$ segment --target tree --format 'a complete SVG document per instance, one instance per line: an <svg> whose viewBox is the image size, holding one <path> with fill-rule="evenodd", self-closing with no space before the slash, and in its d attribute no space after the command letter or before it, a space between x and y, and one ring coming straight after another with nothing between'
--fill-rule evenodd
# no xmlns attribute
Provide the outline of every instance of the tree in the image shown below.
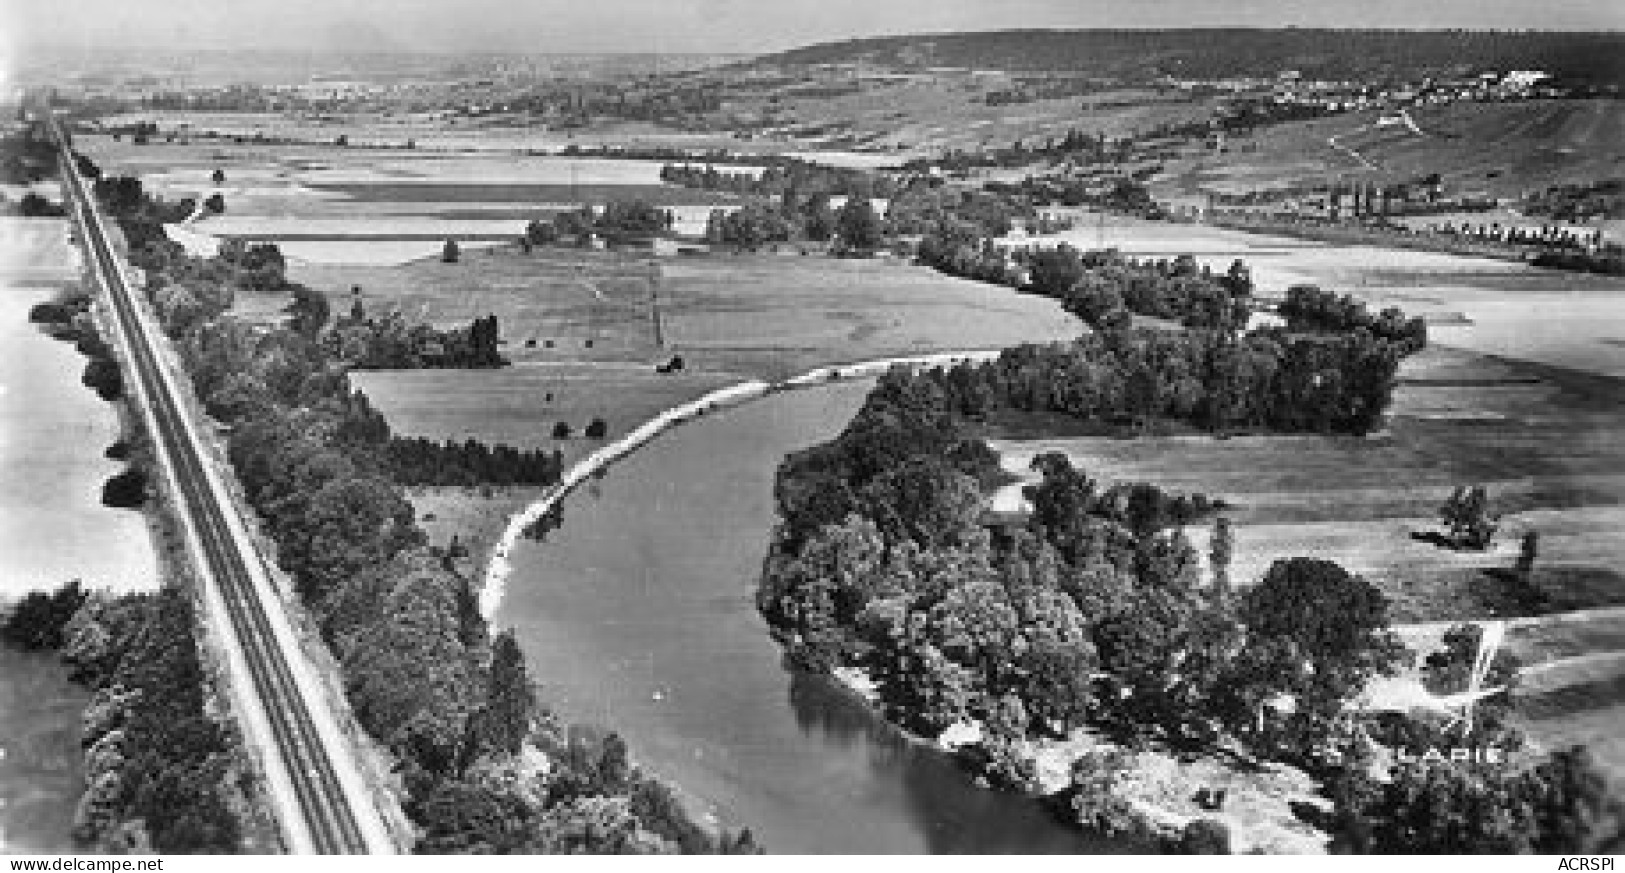
<svg viewBox="0 0 1625 873"><path fill-rule="evenodd" d="M122 371L115 360L104 358L91 358L86 364L82 377L82 384L95 390L102 400L110 402L120 399L123 395L123 384Z"/></svg>
<svg viewBox="0 0 1625 873"><path fill-rule="evenodd" d="M216 168L211 175L211 182L217 186L226 182L226 175L222 169Z"/></svg>
<svg viewBox="0 0 1625 873"><path fill-rule="evenodd" d="M53 203L46 198L31 191L24 194L20 200L18 207L20 215L24 217L53 217L65 215L63 208Z"/></svg>
<svg viewBox="0 0 1625 873"><path fill-rule="evenodd" d="M525 238L534 245L549 245L557 242L560 234L557 225L552 222L545 222L538 219L529 222L526 227Z"/></svg>
<svg viewBox="0 0 1625 873"><path fill-rule="evenodd" d="M460 250L458 245L454 240L448 239L443 245L441 260L445 263L457 263L460 256Z"/></svg>
<svg viewBox="0 0 1625 873"><path fill-rule="evenodd" d="M1530 530L1525 532L1520 542L1520 551L1516 566L1516 570L1522 582L1527 585L1531 579L1538 552L1538 531Z"/></svg>
<svg viewBox="0 0 1625 873"><path fill-rule="evenodd" d="M294 574L306 602L319 609L324 600L347 579L368 566L384 563L406 548L417 545L424 535L415 525L415 511L394 486L381 478L350 475L336 476L288 509L300 506L300 511L278 512L274 524L282 564Z"/></svg>
<svg viewBox="0 0 1625 873"><path fill-rule="evenodd" d="M571 438L572 434L572 428L568 423L560 421L556 423L551 434L554 440L566 440Z"/></svg>
<svg viewBox="0 0 1625 873"><path fill-rule="evenodd" d="M517 755L530 731L530 721L537 702L534 687L529 677L522 652L510 628L493 639L491 664L486 702L478 720L479 727L478 751L508 756Z"/></svg>
<svg viewBox="0 0 1625 873"><path fill-rule="evenodd" d="M630 808L630 800L625 797L588 796L575 798L549 809L537 823L535 836L527 851L551 854L630 854L637 849L638 823Z"/></svg>
<svg viewBox="0 0 1625 873"><path fill-rule="evenodd" d="M378 620L356 633L353 644L342 659L348 697L360 722L372 735L413 764L432 774L452 774L467 733L466 721L489 690L466 643L455 579L425 555L412 560L412 570L387 599Z"/></svg>
<svg viewBox="0 0 1625 873"><path fill-rule="evenodd" d="M529 811L520 799L491 786L452 779L440 782L424 797L414 800L411 806L412 819L423 829L423 836L413 850L419 853L440 854L506 854L521 850L528 833Z"/></svg>
<svg viewBox="0 0 1625 873"><path fill-rule="evenodd" d="M238 239L223 241L217 257L233 266L235 273L232 278L245 289L266 292L280 291L288 284L286 278L286 261L278 246L272 243L249 245Z"/></svg>
<svg viewBox="0 0 1625 873"><path fill-rule="evenodd" d="M1388 599L1366 580L1329 561L1302 557L1277 560L1259 583L1241 596L1237 615L1246 629L1246 641L1224 670L1228 678L1216 684L1220 699L1217 705L1232 729L1271 743L1290 742L1290 747L1278 750L1295 755L1309 754L1335 723L1346 700L1361 689L1372 675L1390 673L1405 651L1389 630ZM1294 703L1286 714L1259 708L1264 701L1288 695Z"/></svg>
<svg viewBox="0 0 1625 873"><path fill-rule="evenodd" d="M1559 750L1530 769L1449 761L1406 763L1392 769L1389 782L1379 783L1362 774L1346 777L1334 789L1336 838L1344 849L1364 853L1447 854L1571 854L1617 851L1625 806L1609 789L1607 778L1583 746Z"/></svg>
<svg viewBox="0 0 1625 873"><path fill-rule="evenodd" d="M1454 625L1442 637L1443 648L1428 655L1424 662L1422 674L1423 684L1435 694L1444 695L1460 694L1466 691L1470 672L1477 658L1483 631L1479 625L1471 622ZM1480 689L1508 686L1515 681L1522 665L1516 656L1502 648L1497 651L1482 681Z"/></svg>
<svg viewBox="0 0 1625 873"><path fill-rule="evenodd" d="M307 338L314 339L326 325L331 315L331 307L326 295L315 289L296 284L291 289L293 299L284 311L290 315L289 327L297 333Z"/></svg>
<svg viewBox="0 0 1625 873"><path fill-rule="evenodd" d="M809 239L819 242L825 242L831 239L835 232L837 225L836 216L830 205L830 199L827 194L820 192L812 196L805 205L805 233Z"/></svg>
<svg viewBox="0 0 1625 873"><path fill-rule="evenodd" d="M1213 576L1214 596L1221 601L1228 598L1231 589L1229 574L1229 568L1233 553L1234 544L1232 526L1228 518L1219 515L1214 521L1210 544L1209 558Z"/></svg>
<svg viewBox="0 0 1625 873"><path fill-rule="evenodd" d="M1351 574L1334 562L1300 557L1275 561L1259 584L1248 590L1242 598L1239 617L1253 636L1293 640L1307 656L1343 659L1358 658L1373 646L1374 636L1388 629L1388 600L1382 592L1361 577Z"/></svg>
<svg viewBox="0 0 1625 873"><path fill-rule="evenodd" d="M1480 550L1488 549L1497 528L1497 521L1490 516L1487 492L1483 485L1457 486L1440 509L1440 515L1447 528L1447 538L1453 547Z"/></svg>
<svg viewBox="0 0 1625 873"><path fill-rule="evenodd" d="M1221 822L1213 819L1197 819L1186 824L1181 833L1178 848L1178 854L1197 855L1226 855L1231 853L1229 829Z"/></svg>
<svg viewBox="0 0 1625 873"><path fill-rule="evenodd" d="M608 425L602 418L594 418L583 431L586 438L596 440L600 440L606 438Z"/></svg>
<svg viewBox="0 0 1625 873"><path fill-rule="evenodd" d="M956 541L969 532L975 530L983 509L983 498L975 480L955 470L943 461L931 456L919 456L883 472L864 488L860 496L871 508L871 514L890 538L908 538L928 547Z"/></svg>
<svg viewBox="0 0 1625 873"><path fill-rule="evenodd" d="M1034 253L1028 263L1033 291L1043 296L1065 299L1067 293L1086 275L1080 254L1070 246L1062 245Z"/></svg>
<svg viewBox="0 0 1625 873"><path fill-rule="evenodd" d="M1617 852L1625 838L1625 803L1614 789L1609 778L1587 746L1572 746L1554 752L1547 760L1536 767L1532 776L1539 787L1537 812L1541 835L1535 841L1535 850L1544 854Z"/></svg>
<svg viewBox="0 0 1625 873"><path fill-rule="evenodd" d="M847 250L859 253L870 253L883 243L881 221L868 197L850 196L843 205L837 216L837 231L843 247Z"/></svg>
<svg viewBox="0 0 1625 873"><path fill-rule="evenodd" d="M220 193L216 192L208 196L204 201L204 206L207 211L213 214L223 214L225 211L225 202L223 197Z"/></svg>
<svg viewBox="0 0 1625 873"><path fill-rule="evenodd" d="M89 597L77 580L73 580L52 593L29 592L0 623L0 642L8 643L24 651L57 651L65 643L64 628Z"/></svg>
<svg viewBox="0 0 1625 873"><path fill-rule="evenodd" d="M148 479L146 473L138 467L133 466L110 478L104 485L102 495L102 504L114 508L139 508L148 498Z"/></svg>

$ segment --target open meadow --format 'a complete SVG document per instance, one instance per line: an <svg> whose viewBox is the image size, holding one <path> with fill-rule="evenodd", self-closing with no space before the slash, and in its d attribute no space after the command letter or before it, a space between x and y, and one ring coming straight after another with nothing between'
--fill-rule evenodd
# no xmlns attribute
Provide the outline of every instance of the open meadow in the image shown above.
<svg viewBox="0 0 1625 873"><path fill-rule="evenodd" d="M429 436L498 438L519 443L546 438L557 420L580 430L592 417L605 417L611 437L663 409L730 382L786 377L822 365L948 350L997 348L1020 342L1071 338L1083 328L1053 302L887 260L843 260L785 255L720 255L653 262L612 253L551 249L529 254L502 245L447 265L431 258L393 267L296 266L291 277L327 292L339 307L349 307L354 285L369 313L398 306L407 316L443 326L463 324L476 315L497 314L512 367L496 372L423 371L359 374L358 378L400 431ZM662 345L657 345L650 292L656 268ZM683 371L660 375L654 366L681 355ZM243 301L244 311L275 308L281 301ZM586 449L576 440L565 451Z"/></svg>

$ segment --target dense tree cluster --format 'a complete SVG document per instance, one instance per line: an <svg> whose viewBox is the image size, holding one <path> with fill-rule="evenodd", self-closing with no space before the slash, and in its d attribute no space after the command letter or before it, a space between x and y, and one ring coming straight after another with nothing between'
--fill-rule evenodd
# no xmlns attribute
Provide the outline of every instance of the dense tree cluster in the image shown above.
<svg viewBox="0 0 1625 873"><path fill-rule="evenodd" d="M1553 186L1525 195L1521 208L1525 214L1547 216L1560 221L1585 221L1595 218L1613 219L1625 217L1625 179L1607 179L1585 184L1569 184Z"/></svg>
<svg viewBox="0 0 1625 873"><path fill-rule="evenodd" d="M38 303L30 308L29 321L36 324L50 325L54 327L66 327L78 316L88 310L88 298L80 298L76 300L60 300Z"/></svg>
<svg viewBox="0 0 1625 873"><path fill-rule="evenodd" d="M97 358L88 360L82 375L82 383L95 391L102 400L111 402L119 400L123 395L123 383L122 374L117 362L109 358Z"/></svg>
<svg viewBox="0 0 1625 873"><path fill-rule="evenodd" d="M645 200L611 200L598 209L586 204L577 209L557 212L548 220L534 219L527 225L524 240L532 245L549 245L564 242L583 245L595 235L613 244L642 241L667 234L675 223L675 214L670 210L660 208Z"/></svg>
<svg viewBox="0 0 1625 873"><path fill-rule="evenodd" d="M75 817L74 837L81 842L121 851L229 853L242 849L238 819L248 767L233 749L226 729L206 708L210 682L198 658L191 605L179 588L167 587L157 593L89 597L60 631L62 656L73 668L74 678L95 692L84 720L86 791Z"/></svg>
<svg viewBox="0 0 1625 873"><path fill-rule="evenodd" d="M997 237L1010 233L1018 222L1024 222L1035 217L1035 211L1026 198L996 192L951 189L928 177L916 177L900 187L890 201L887 210L887 232L895 236L930 234L946 221L971 228L980 236Z"/></svg>
<svg viewBox="0 0 1625 873"><path fill-rule="evenodd" d="M1394 344L1401 355L1415 354L1425 348L1427 340L1426 322L1420 317L1408 318L1396 307L1391 307L1373 316L1363 303L1350 296L1337 294L1311 285L1295 285L1288 288L1286 298L1277 309L1291 331L1346 332L1363 329L1377 338Z"/></svg>
<svg viewBox="0 0 1625 873"><path fill-rule="evenodd" d="M1179 529L1223 507L1202 495L1173 495L1144 483L1103 487L1057 453L1035 459L1042 481L1027 490L1034 511L1019 528L991 534L983 525L983 489L998 478L994 457L955 414L944 383L952 376L918 377L896 369L884 377L852 423L834 441L791 456L780 469L775 495L782 520L758 595L758 605L797 662L816 669L856 665L874 677L887 714L908 726L933 734L962 719L981 722L994 775L1022 785L1030 778L1009 744L1091 722L1125 736L1154 738L1192 748L1211 748L1224 736L1273 756L1312 761L1338 729L1346 700L1370 676L1390 669L1397 647L1387 632L1386 601L1370 584L1327 562L1303 559L1279 562L1247 596L1233 602L1202 584L1197 554Z"/></svg>
<svg viewBox="0 0 1625 873"><path fill-rule="evenodd" d="M788 217L765 203L751 202L733 211L718 209L710 211L704 235L706 242L714 246L728 246L740 251L753 251L771 243L787 242L799 236L790 223L801 216ZM834 221L832 212L823 238L827 240ZM823 207L828 212L827 198Z"/></svg>
<svg viewBox="0 0 1625 873"><path fill-rule="evenodd" d="M10 185L27 185L56 176L57 150L41 125L34 123L16 132L0 137L0 182Z"/></svg>
<svg viewBox="0 0 1625 873"><path fill-rule="evenodd" d="M1180 529L1224 507L1200 495L1174 495L1142 483L1104 487L1060 454L1041 455L1032 462L1042 479L1025 490L1033 510L1022 522L992 526L983 514L984 494L998 479L995 458L954 409L952 370L913 374L896 368L883 377L853 421L832 441L790 456L779 469L775 492L781 520L757 595L759 607L795 662L810 669L860 668L872 679L887 718L930 736L964 720L979 724L981 740L967 757L999 784L1031 789L1036 775L1025 744L1088 723L1124 744L1156 743L1184 752L1221 752L1296 764L1335 785L1336 812L1321 823L1353 851L1595 851L1618 842L1622 815L1598 768L1576 750L1494 767L1447 761L1439 768L1392 762L1394 756L1462 745L1531 755L1508 722L1505 702L1481 700L1471 737L1424 716L1365 713L1349 704L1373 677L1393 673L1409 656L1389 629L1388 601L1372 584L1329 561L1302 557L1279 560L1238 596L1219 583L1203 584L1196 554ZM1132 755L1098 751L1076 762L1069 799L1084 827L1129 827L1136 819L1124 800ZM1428 681L1454 692L1472 658L1477 636L1458 627L1427 666ZM1229 843L1222 831L1204 827L1180 836L1185 851L1220 851ZM1498 658L1488 681L1504 684L1517 665ZM1374 779L1369 771L1385 748L1391 780Z"/></svg>
<svg viewBox="0 0 1625 873"><path fill-rule="evenodd" d="M64 628L83 604L88 596L77 579L52 592L33 591L29 593L13 606L0 622L0 643L22 651L54 651L60 649L64 641Z"/></svg>
<svg viewBox="0 0 1625 873"><path fill-rule="evenodd" d="M1379 854L1524 854L1617 853L1625 844L1625 804L1613 790L1609 778L1585 747L1562 748L1530 765L1510 766L1502 762L1417 761L1401 764L1382 782L1354 770L1336 786L1335 828L1338 847L1345 851Z"/></svg>
<svg viewBox="0 0 1625 873"><path fill-rule="evenodd" d="M1615 244L1610 244L1594 252L1565 251L1551 250L1539 252L1529 262L1535 266L1616 276L1625 276L1625 248Z"/></svg>
<svg viewBox="0 0 1625 873"><path fill-rule="evenodd" d="M1127 174L1121 171L1099 171L1083 175L1070 172L1028 177L1017 183L988 183L985 187L991 191L1020 196L1037 205L1083 206L1112 213L1156 220L1166 218L1169 214L1152 196L1144 180L1161 169L1159 165L1139 169Z"/></svg>
<svg viewBox="0 0 1625 873"><path fill-rule="evenodd" d="M1136 261L1112 250L1083 253L1064 245L1053 248L1016 251L1016 260L1030 270L1031 291L1061 300L1067 309L1095 327L1107 329L1127 323L1127 317L1117 311L1178 322L1187 328L1210 329L1234 332L1245 328L1251 315L1252 279L1246 264L1236 259L1224 274L1217 275L1189 255L1166 259Z"/></svg>
<svg viewBox="0 0 1625 873"><path fill-rule="evenodd" d="M149 495L149 480L145 471L140 466L131 466L110 478L103 485L101 503L109 508L134 509L144 505Z"/></svg>
<svg viewBox="0 0 1625 873"><path fill-rule="evenodd" d="M1234 332L1246 327L1251 314L1252 281L1246 264L1235 260L1227 272L1219 276L1187 254L1177 258L1139 261L1112 250L1083 252L1069 245L1012 248L978 238L971 227L943 222L919 244L918 261L948 274L1006 285L1061 300L1066 309L1098 329L1126 327L1130 313L1179 322L1188 328L1208 328Z"/></svg>
<svg viewBox="0 0 1625 873"><path fill-rule="evenodd" d="M652 77L646 80L594 82L590 80L571 79L567 84L515 95L504 102L505 111L521 111L550 118L561 130L586 126L596 117L653 122L680 127L691 125L695 117L714 112L722 107L722 98L717 90L702 83L676 82ZM464 113L478 115L481 111L464 106Z"/></svg>
<svg viewBox="0 0 1625 873"><path fill-rule="evenodd" d="M358 299L349 312L337 319L321 338L328 355L356 370L449 368L460 369L492 369L506 366L509 362L500 352L500 330L496 315L474 318L467 328L440 330L425 324L409 324L399 310L394 310L381 317L368 317Z"/></svg>
<svg viewBox="0 0 1625 873"><path fill-rule="evenodd" d="M943 229L920 244L920 261L950 273L1006 284L1061 300L1067 309L1101 331L1070 344L1008 348L996 363L953 368L956 409L975 419L998 409L1058 412L1097 422L1133 422L1145 426L1159 419L1192 424L1217 431L1238 427L1290 432L1365 433L1378 424L1391 399L1400 358L1425 345L1425 324L1392 309L1374 318L1352 300L1332 298L1326 312L1306 307L1297 325L1239 333L1250 317L1251 278L1246 266L1237 260L1223 276L1197 266L1193 258L1137 262L1110 251L1082 253L1068 246L1012 250L978 239L968 228ZM1128 330L1131 313L1183 322L1185 331Z"/></svg>
<svg viewBox="0 0 1625 873"><path fill-rule="evenodd" d="M749 202L736 211L716 210L709 221L706 237L711 242L750 250L772 242L795 240L836 241L841 251L861 253L876 250L888 239L927 234L943 222L963 224L988 237L1008 233L1018 221L1030 220L1036 214L1025 198L998 192L948 189L941 178L927 173L887 174L822 166L793 160L789 164L768 166L761 174L719 172L713 166L667 165L661 172L664 180L693 187L758 195L767 200ZM887 201L884 219L875 207L876 198ZM840 209L832 208L833 198L842 198Z"/></svg>
<svg viewBox="0 0 1625 873"><path fill-rule="evenodd" d="M40 218L61 217L67 214L64 206L34 192L30 191L22 195L17 204L16 209L18 215L25 218Z"/></svg>
<svg viewBox="0 0 1625 873"><path fill-rule="evenodd" d="M97 177L93 183L94 195L111 216L118 222L132 252L143 248L150 243L166 241L161 224L179 222L192 214L196 202L188 197L172 203L145 192L141 180L133 176Z"/></svg>
<svg viewBox="0 0 1625 873"><path fill-rule="evenodd" d="M1105 433L1167 425L1198 428L1219 433L1248 430L1283 433L1365 433L1378 425L1391 399L1398 359L1391 345L1361 333L1330 336L1284 336L1257 332L1238 338L1222 331L1168 331L1145 328L1090 333L1072 342L1012 347L992 361L923 372L913 379L933 383L953 410L971 420L996 421L1011 413L1058 413L1078 420L1083 428Z"/></svg>
<svg viewBox="0 0 1625 873"><path fill-rule="evenodd" d="M504 485L549 483L558 481L563 465L562 455L558 450L522 449L506 445L490 446L475 440L437 442L423 438L394 437L387 445L387 463L393 480L402 485Z"/></svg>
<svg viewBox="0 0 1625 873"><path fill-rule="evenodd" d="M821 194L825 196L885 197L890 195L890 183L884 175L856 169L838 167L787 157L774 158L760 171L722 172L712 164L671 163L661 167L661 181L695 189L772 197L789 196L793 199L806 199Z"/></svg>

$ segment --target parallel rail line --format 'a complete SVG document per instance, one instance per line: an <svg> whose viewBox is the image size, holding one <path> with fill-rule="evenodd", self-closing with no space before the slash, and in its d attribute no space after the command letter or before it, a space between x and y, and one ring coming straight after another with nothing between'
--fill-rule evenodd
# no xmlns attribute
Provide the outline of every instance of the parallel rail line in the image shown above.
<svg viewBox="0 0 1625 873"><path fill-rule="evenodd" d="M233 530L230 504L219 484L212 480L201 445L185 420L184 407L167 380L145 320L140 316L119 258L109 242L95 202L59 132L56 139L62 147L63 174L85 248L125 342L136 387L153 431L152 438L171 476L179 508L184 512L203 566L197 567L203 584L214 586L230 622L228 645L240 649L247 680L276 748L258 750L269 782L290 789L297 808L276 810L288 851L332 854L392 851L382 827L364 828L358 815L377 815L368 799L346 789L313 716L270 617L264 594L270 586L256 584L255 569L265 572L260 555Z"/></svg>

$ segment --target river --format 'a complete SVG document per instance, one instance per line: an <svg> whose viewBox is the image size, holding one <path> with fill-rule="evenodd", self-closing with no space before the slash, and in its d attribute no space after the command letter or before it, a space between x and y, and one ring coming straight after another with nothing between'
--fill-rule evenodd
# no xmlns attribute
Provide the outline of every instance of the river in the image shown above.
<svg viewBox="0 0 1625 873"><path fill-rule="evenodd" d="M753 605L753 595L773 523L772 474L785 453L832 437L853 416L872 383L858 382L780 394L679 427L638 452L566 500L563 526L541 543L524 541L513 552L514 571L494 623L515 629L545 700L569 721L601 724L622 732L640 763L678 784L731 826L748 826L771 853L1075 853L1119 850L1057 821L1034 801L979 788L941 753L903 740L860 703L822 678L789 672Z"/></svg>
<svg viewBox="0 0 1625 873"><path fill-rule="evenodd" d="M76 577L90 587L136 590L152 587L157 575L156 562L141 514L102 507L99 496L104 482L123 468L123 463L106 459L102 452L120 436L116 410L79 381L86 361L70 343L53 340L27 321L29 308L79 281L76 254L67 242L67 224L59 220L0 218L0 409L0 598L12 599L31 590L54 587Z"/></svg>
<svg viewBox="0 0 1625 873"><path fill-rule="evenodd" d="M100 503L101 484L123 466L102 456L120 432L115 410L79 382L84 361L71 344L55 341L26 321L31 305L51 299L58 288L78 282L78 270L64 221L0 218L0 600L8 600L79 577L87 586L129 590L153 587L157 574L155 556L140 514L105 508ZM88 694L67 681L64 667L53 657L0 650L0 852L52 852L70 850L69 827L82 785L77 723Z"/></svg>

